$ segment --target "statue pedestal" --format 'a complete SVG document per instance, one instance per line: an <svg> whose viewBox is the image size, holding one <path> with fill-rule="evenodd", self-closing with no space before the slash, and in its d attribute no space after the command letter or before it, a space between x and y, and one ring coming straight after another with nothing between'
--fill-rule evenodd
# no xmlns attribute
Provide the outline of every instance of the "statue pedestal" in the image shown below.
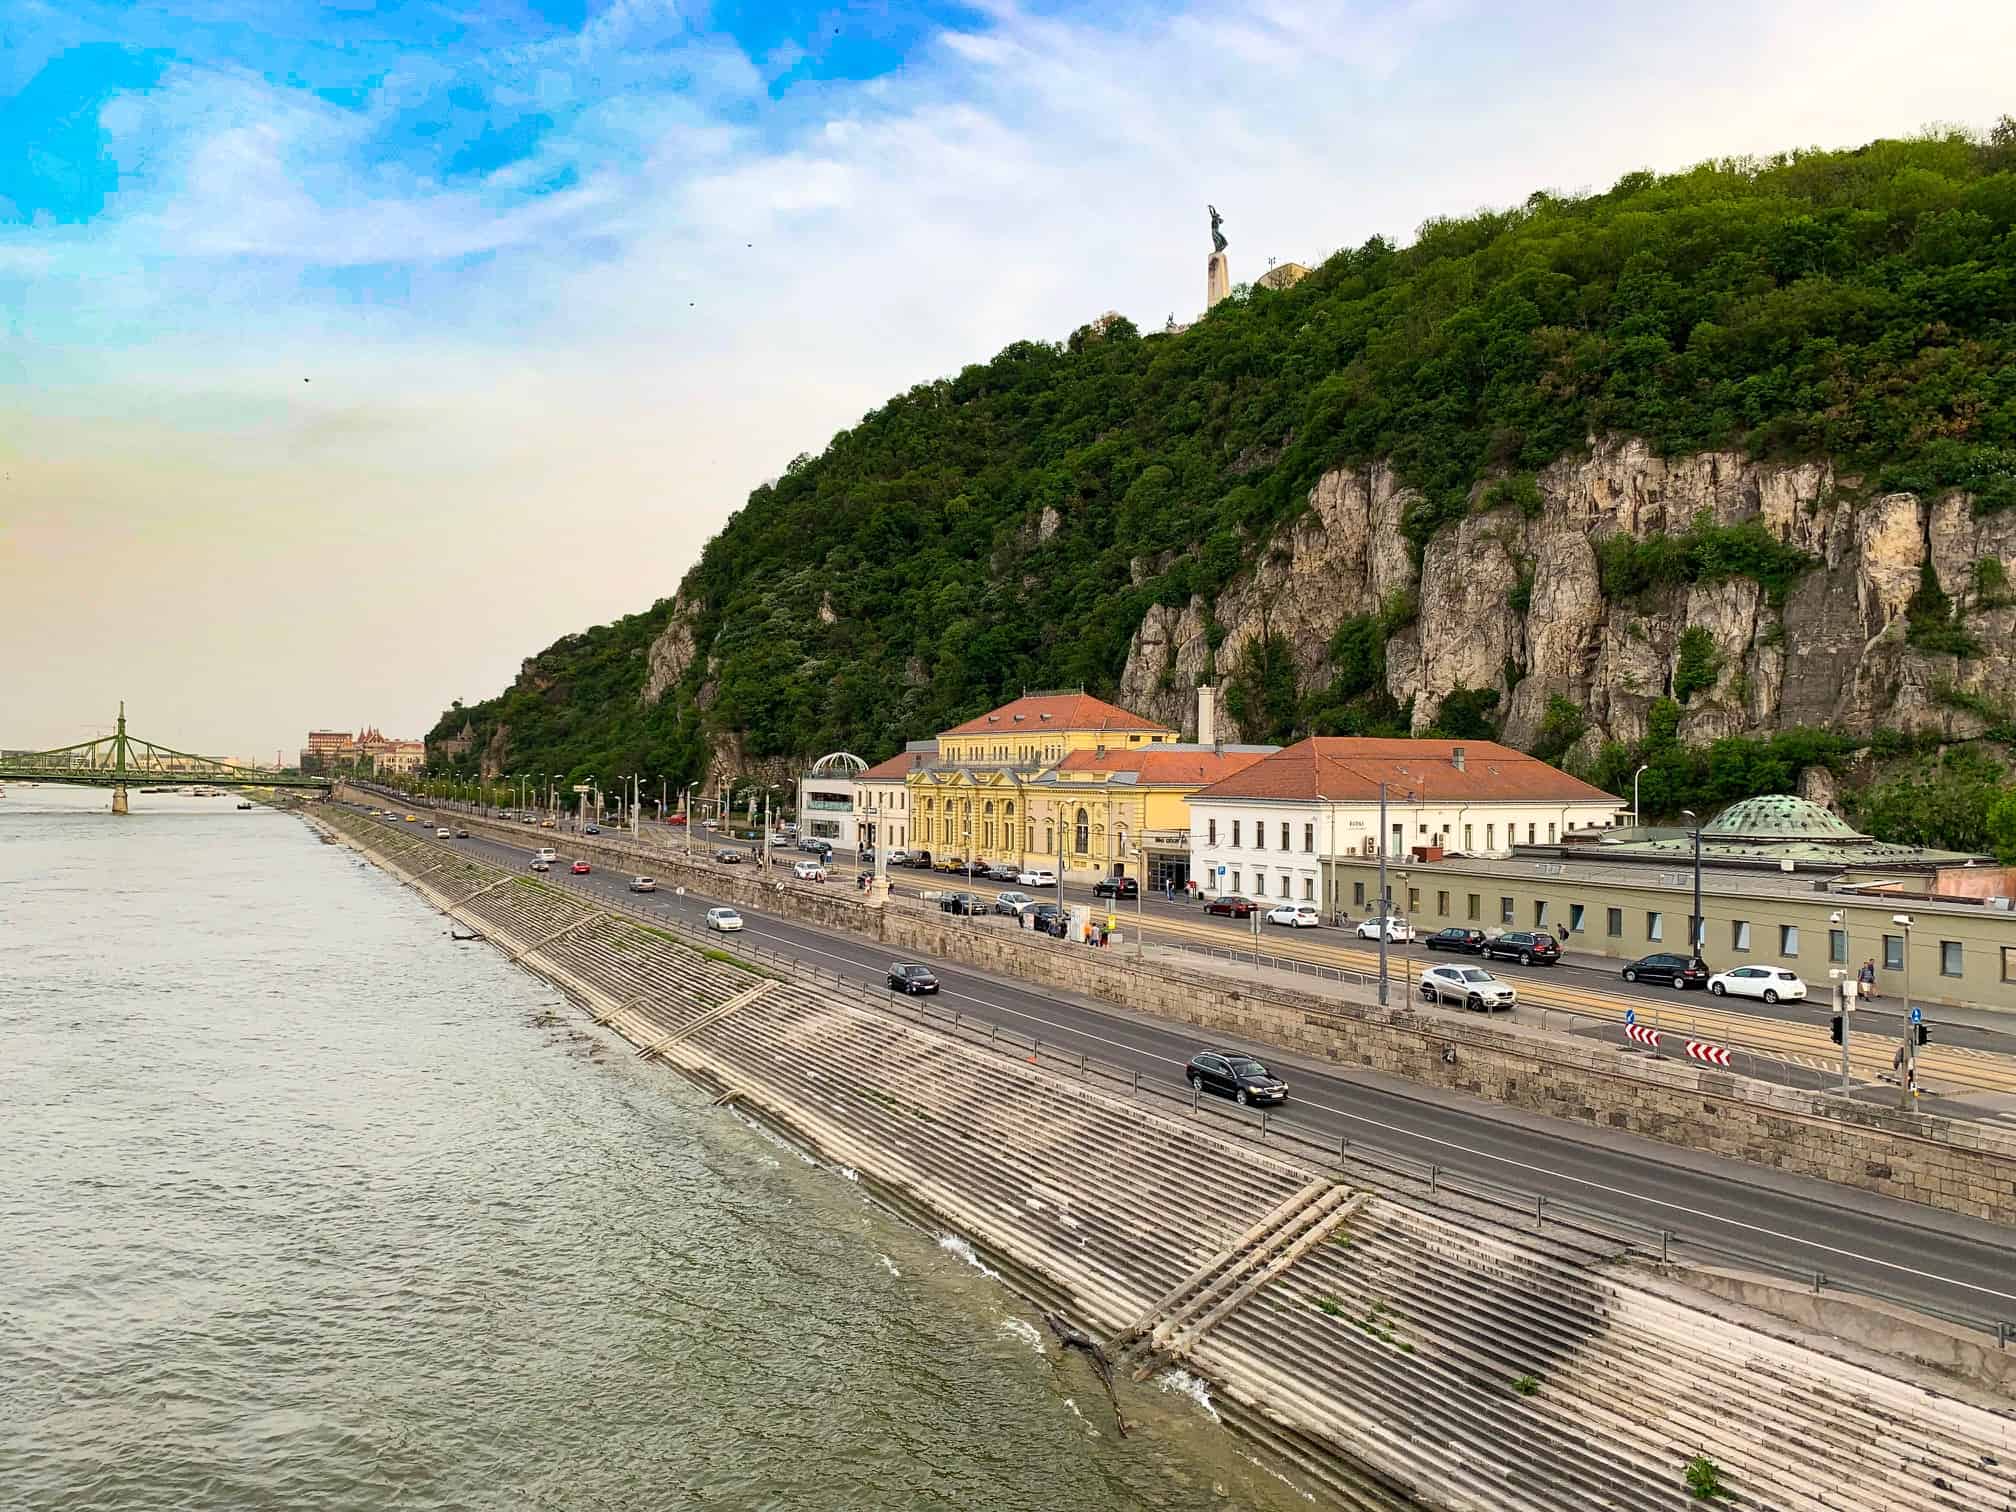
<svg viewBox="0 0 2016 1512"><path fill-rule="evenodd" d="M1209 256L1207 264L1207 310L1228 296L1230 291L1229 266L1226 254L1222 252L1215 252Z"/></svg>

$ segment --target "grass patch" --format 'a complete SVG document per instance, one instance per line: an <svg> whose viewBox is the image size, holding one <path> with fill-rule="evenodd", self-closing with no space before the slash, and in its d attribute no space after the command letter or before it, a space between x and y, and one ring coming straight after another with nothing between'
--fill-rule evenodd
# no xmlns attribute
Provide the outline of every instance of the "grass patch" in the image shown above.
<svg viewBox="0 0 2016 1512"><path fill-rule="evenodd" d="M1704 1454L1698 1454L1685 1466L1685 1484L1690 1497L1698 1501L1710 1501L1718 1499L1733 1499L1734 1493L1724 1484L1720 1467Z"/></svg>
<svg viewBox="0 0 2016 1512"><path fill-rule="evenodd" d="M1317 1296L1313 1302L1314 1306L1328 1316L1342 1316L1344 1311L1342 1306L1335 1297L1326 1294Z"/></svg>
<svg viewBox="0 0 2016 1512"><path fill-rule="evenodd" d="M1536 1377L1530 1374L1525 1374L1513 1379L1511 1383L1511 1388L1515 1393L1525 1397L1530 1397L1536 1395L1540 1387L1540 1383Z"/></svg>
<svg viewBox="0 0 2016 1512"><path fill-rule="evenodd" d="M753 964L721 949L706 946L700 953L705 959L732 966L750 974L761 976L767 975Z"/></svg>

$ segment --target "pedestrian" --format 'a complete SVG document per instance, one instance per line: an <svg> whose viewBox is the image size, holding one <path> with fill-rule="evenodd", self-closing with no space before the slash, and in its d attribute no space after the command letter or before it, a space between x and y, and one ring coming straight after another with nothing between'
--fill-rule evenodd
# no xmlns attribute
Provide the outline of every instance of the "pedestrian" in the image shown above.
<svg viewBox="0 0 2016 1512"><path fill-rule="evenodd" d="M1873 957L1866 960L1858 972L1858 982L1861 995L1866 999L1877 999L1875 963Z"/></svg>
<svg viewBox="0 0 2016 1512"><path fill-rule="evenodd" d="M1569 930L1565 923L1556 926L1560 942L1564 945L1568 942L1570 935Z"/></svg>

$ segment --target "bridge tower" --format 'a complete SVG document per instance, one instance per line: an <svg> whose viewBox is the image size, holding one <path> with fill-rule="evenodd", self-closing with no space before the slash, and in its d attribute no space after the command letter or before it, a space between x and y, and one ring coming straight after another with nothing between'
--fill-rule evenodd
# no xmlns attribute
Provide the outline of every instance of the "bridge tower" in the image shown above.
<svg viewBox="0 0 2016 1512"><path fill-rule="evenodd" d="M118 778L113 788L111 812L115 815L125 815L129 813L129 803L125 777L127 768L128 742L123 700L121 700L114 743L115 770Z"/></svg>

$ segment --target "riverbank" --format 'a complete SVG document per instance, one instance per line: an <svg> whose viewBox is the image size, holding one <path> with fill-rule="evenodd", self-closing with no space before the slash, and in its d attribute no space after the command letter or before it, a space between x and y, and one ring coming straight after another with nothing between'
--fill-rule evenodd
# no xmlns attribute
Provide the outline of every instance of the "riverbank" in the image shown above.
<svg viewBox="0 0 2016 1512"><path fill-rule="evenodd" d="M1126 1344L1196 1371L1244 1428L1322 1481L1341 1504L1375 1505L1399 1494L1433 1507L1672 1507L1689 1460L1705 1455L1742 1497L1783 1508L2001 1507L2016 1489L2016 1437L2005 1413L1842 1350L1830 1355L1672 1281L1624 1264L1615 1248L1562 1226L1539 1232L1410 1195L1338 1154L1239 1136L1139 1087L1069 1075L977 1026L919 1022L872 997L789 977L708 940L688 940L339 808L325 816L337 831L635 1044L873 1183L900 1208L963 1235L1004 1277L1118 1351Z"/></svg>

